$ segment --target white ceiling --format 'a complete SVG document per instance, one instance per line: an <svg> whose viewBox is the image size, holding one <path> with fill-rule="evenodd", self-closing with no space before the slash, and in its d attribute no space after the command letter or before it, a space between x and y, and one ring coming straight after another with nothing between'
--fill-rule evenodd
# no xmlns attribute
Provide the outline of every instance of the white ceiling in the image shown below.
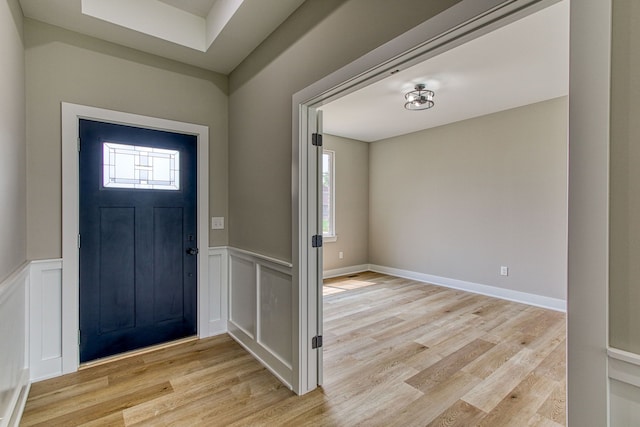
<svg viewBox="0 0 640 427"><path fill-rule="evenodd" d="M563 1L457 47L334 101L322 107L324 132L363 141L371 142L550 99L568 94L569 56L569 1ZM418 83L426 83L427 87L435 92L435 106L430 110L410 111L404 109L404 94Z"/></svg>
<svg viewBox="0 0 640 427"><path fill-rule="evenodd" d="M27 17L139 50L225 74L229 73L294 11L302 4L305 0L20 0L23 12Z"/></svg>

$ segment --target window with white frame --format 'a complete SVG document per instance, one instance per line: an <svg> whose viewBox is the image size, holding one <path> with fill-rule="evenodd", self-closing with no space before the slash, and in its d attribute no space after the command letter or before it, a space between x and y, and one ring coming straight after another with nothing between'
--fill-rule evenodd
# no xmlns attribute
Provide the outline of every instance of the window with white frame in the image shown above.
<svg viewBox="0 0 640 427"><path fill-rule="evenodd" d="M330 150L323 150L322 159L322 229L324 237L335 237L335 152Z"/></svg>

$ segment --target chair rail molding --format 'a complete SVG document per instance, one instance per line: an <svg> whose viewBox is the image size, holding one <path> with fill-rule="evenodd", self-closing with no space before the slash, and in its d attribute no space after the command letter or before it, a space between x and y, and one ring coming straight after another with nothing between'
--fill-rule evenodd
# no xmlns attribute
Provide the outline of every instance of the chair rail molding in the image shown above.
<svg viewBox="0 0 640 427"><path fill-rule="evenodd" d="M609 402L609 414L611 426L635 426L640 425L640 355L638 354L610 347L607 351L609 386L610 391Z"/></svg>

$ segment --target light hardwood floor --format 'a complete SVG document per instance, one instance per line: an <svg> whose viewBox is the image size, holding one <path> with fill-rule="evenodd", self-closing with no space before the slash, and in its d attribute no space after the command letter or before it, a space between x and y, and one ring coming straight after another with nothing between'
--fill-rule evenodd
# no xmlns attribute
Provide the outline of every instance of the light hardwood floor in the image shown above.
<svg viewBox="0 0 640 427"><path fill-rule="evenodd" d="M73 374L33 384L21 425L64 426L78 425L97 426L225 426L229 425L306 426L565 426L565 364L566 324L564 314L529 306L374 273L362 273L355 277L330 279L325 282L324 386L304 396L295 396L227 335L192 342L85 369Z"/></svg>

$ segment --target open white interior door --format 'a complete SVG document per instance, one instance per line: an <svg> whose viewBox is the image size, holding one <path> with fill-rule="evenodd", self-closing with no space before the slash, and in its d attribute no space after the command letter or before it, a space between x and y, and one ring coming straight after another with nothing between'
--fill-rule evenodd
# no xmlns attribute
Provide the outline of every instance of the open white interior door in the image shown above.
<svg viewBox="0 0 640 427"><path fill-rule="evenodd" d="M305 239L300 244L306 263L306 274L301 279L305 285L307 306L305 333L301 338L306 341L306 348L302 355L307 368L302 370L304 377L301 390L302 395L322 384L322 286L323 282L322 241L322 125L322 113L314 107L309 106L302 109L306 114L306 138L308 142L304 148L303 158L305 162L307 187L306 209L308 213L307 222L301 228L301 232L305 232Z"/></svg>

